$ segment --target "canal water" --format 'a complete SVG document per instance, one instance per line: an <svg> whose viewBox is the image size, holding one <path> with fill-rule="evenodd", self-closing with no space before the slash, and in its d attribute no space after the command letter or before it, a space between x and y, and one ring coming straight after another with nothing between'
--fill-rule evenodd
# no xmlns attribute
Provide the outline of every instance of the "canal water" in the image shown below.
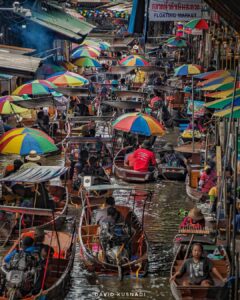
<svg viewBox="0 0 240 300"><path fill-rule="evenodd" d="M184 182L159 181L151 184L146 184L145 187L154 191L154 195L152 201L146 208L144 221L146 234L150 243L149 270L147 277L138 279L134 278L125 277L123 281L119 281L117 277L98 277L84 269L79 256L79 244L77 248L74 265L71 275L71 286L65 300L84 300L101 299L106 300L110 299L123 300L129 299L136 300L144 299L159 300L168 300L172 299L169 283L169 272L173 258L172 251L172 241L177 231L178 226L181 220L178 214L180 208L188 209L192 207L192 202L188 199L186 195ZM42 160L42 165L63 165L63 156L56 156ZM8 161L5 157L1 157L0 162L1 168L16 157L9 157ZM176 141L176 133L167 137L167 141ZM141 207L135 211L141 218Z"/></svg>

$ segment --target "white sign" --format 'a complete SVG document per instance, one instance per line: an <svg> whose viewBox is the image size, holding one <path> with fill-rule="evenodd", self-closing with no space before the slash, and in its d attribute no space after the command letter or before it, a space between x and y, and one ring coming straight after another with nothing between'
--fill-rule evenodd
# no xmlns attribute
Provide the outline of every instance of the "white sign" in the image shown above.
<svg viewBox="0 0 240 300"><path fill-rule="evenodd" d="M177 0L179 1L173 0L174 1L168 0L151 0L150 2L149 13L149 20L152 21L189 21L196 18L201 18L202 12L202 1L200 0Z"/></svg>

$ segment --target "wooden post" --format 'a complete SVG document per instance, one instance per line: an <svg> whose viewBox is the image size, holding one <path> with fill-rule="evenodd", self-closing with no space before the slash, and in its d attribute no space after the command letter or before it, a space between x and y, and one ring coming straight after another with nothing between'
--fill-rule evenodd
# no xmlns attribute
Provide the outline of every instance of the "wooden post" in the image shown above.
<svg viewBox="0 0 240 300"><path fill-rule="evenodd" d="M235 288L234 299L236 300L240 299L238 298L239 282L239 253L237 252L235 256L235 267L236 265L235 272Z"/></svg>

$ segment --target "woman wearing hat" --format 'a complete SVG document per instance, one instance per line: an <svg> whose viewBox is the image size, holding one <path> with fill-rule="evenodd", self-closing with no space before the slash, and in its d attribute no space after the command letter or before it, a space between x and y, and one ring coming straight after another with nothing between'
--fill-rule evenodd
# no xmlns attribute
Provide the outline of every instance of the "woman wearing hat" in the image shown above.
<svg viewBox="0 0 240 300"><path fill-rule="evenodd" d="M23 169L29 168L33 168L42 164L40 162L41 158L37 153L35 150L31 150L29 154L25 158L25 163L20 167L21 171Z"/></svg>
<svg viewBox="0 0 240 300"><path fill-rule="evenodd" d="M180 225L180 228L186 227L190 227L194 229L201 229L205 227L205 222L204 217L201 211L201 210L196 207L194 207L194 208L190 210L187 217L185 217Z"/></svg>

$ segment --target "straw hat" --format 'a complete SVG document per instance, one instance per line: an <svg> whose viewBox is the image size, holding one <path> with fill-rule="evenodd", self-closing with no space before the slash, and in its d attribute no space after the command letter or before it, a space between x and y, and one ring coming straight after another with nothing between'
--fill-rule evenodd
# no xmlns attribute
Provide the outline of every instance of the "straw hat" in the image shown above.
<svg viewBox="0 0 240 300"><path fill-rule="evenodd" d="M31 150L28 156L26 156L26 160L29 161L38 161L42 158L38 155L37 156L37 152L35 150Z"/></svg>
<svg viewBox="0 0 240 300"><path fill-rule="evenodd" d="M188 216L189 217L196 221L200 221L200 220L204 219L204 217L200 209L199 209L195 207L189 211Z"/></svg>

